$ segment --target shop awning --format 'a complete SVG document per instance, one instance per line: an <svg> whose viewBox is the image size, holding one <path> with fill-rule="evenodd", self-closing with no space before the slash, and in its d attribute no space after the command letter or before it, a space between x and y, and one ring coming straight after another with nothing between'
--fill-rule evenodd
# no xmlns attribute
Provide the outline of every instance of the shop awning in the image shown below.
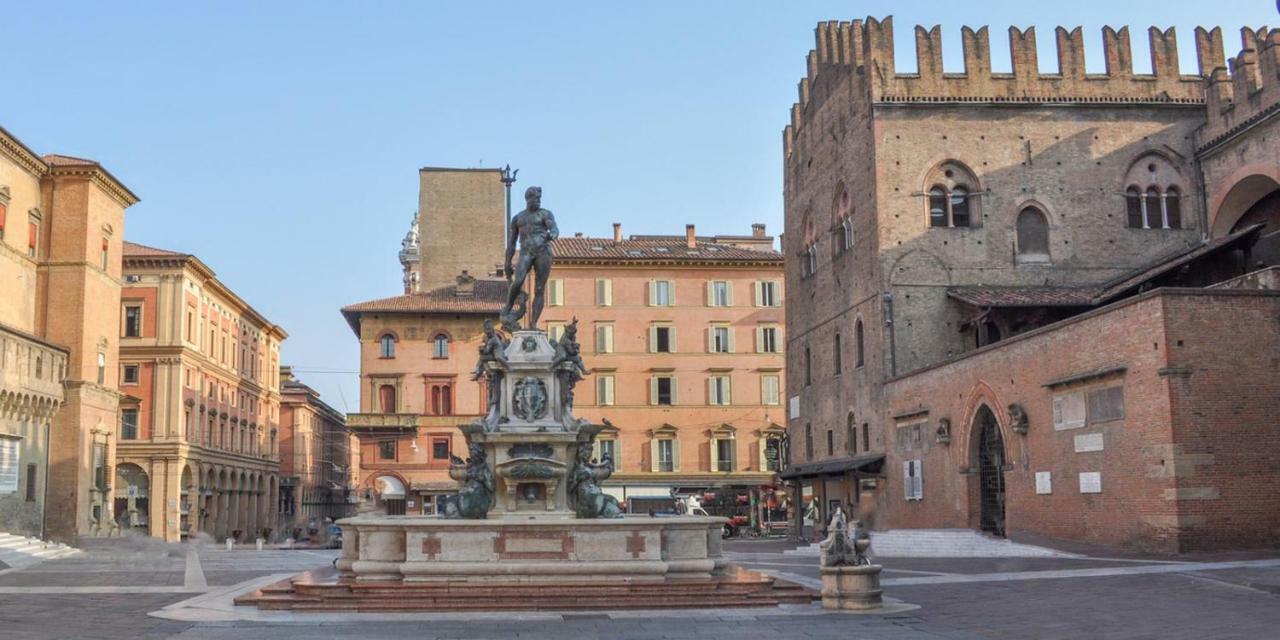
<svg viewBox="0 0 1280 640"><path fill-rule="evenodd" d="M882 468L884 459L884 454L875 453L809 463L794 465L779 473L779 477L784 480L788 480L797 478L836 474L854 471L861 471L871 474L879 474Z"/></svg>

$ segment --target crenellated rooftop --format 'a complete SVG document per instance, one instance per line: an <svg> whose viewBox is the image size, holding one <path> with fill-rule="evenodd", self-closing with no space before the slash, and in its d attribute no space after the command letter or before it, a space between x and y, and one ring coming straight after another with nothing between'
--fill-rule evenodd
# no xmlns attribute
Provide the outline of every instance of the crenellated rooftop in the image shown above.
<svg viewBox="0 0 1280 640"><path fill-rule="evenodd" d="M1229 67L1220 65L1209 74L1206 85L1206 99L1207 121L1198 138L1199 151L1204 152L1225 142L1238 133L1280 111L1280 29L1254 29L1246 28L1241 30L1241 49L1238 55L1229 61Z"/></svg>
<svg viewBox="0 0 1280 640"><path fill-rule="evenodd" d="M1133 72L1133 54L1128 27L1102 29L1106 73L1087 73L1082 28L1055 28L1058 73L1040 72L1034 27L1008 29L1012 71L1007 73L992 72L989 28L962 27L964 73L944 73L941 27L915 26L917 72L899 73L895 65L893 18L870 18L849 22L831 21L819 23L815 30L815 48L808 53L806 77L799 82L799 100L792 106L791 123L784 131L784 143L789 154L793 136L804 124L817 87L831 74L849 74L861 79L872 103L1007 103L1204 104L1204 79L1226 65L1221 28L1195 30L1198 73L1184 74L1179 68L1175 29L1148 29L1152 62L1150 75Z"/></svg>

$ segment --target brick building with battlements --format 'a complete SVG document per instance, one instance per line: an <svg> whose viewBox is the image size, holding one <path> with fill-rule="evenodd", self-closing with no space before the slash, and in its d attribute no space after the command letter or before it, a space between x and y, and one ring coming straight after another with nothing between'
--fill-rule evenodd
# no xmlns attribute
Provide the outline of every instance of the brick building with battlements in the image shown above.
<svg viewBox="0 0 1280 640"><path fill-rule="evenodd" d="M971 527L1002 535L1036 535L1162 552L1273 545L1280 532L1280 434L1276 430L1280 336L1275 268L1280 237L1280 164L1275 125L1280 106L1280 31L1244 29L1240 55L1226 60L1221 30L1196 29L1197 71L1180 72L1173 30L1150 29L1153 74L1134 74L1128 29L1103 31L1105 74L1085 72L1081 30L1056 30L1058 73L1040 72L1033 29L1010 29L1011 73L992 72L987 28L962 30L965 73L943 73L940 29L916 27L917 72L900 74L895 68L892 19L821 23L783 140L785 207L789 464L783 474L818 527L836 506L849 506L877 527Z"/></svg>

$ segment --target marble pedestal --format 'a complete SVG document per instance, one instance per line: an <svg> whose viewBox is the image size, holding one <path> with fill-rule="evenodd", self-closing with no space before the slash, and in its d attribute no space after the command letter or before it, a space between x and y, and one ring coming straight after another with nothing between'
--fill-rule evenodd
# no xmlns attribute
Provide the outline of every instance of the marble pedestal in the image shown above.
<svg viewBox="0 0 1280 640"><path fill-rule="evenodd" d="M335 565L343 580L359 582L426 582L445 581L517 583L521 582L661 580L675 578L710 578L726 566L720 549L724 518L688 516L667 518L631 517L612 519L586 519L526 516L475 520L448 520L430 517L394 516L359 516L338 521L343 531L343 552Z"/></svg>

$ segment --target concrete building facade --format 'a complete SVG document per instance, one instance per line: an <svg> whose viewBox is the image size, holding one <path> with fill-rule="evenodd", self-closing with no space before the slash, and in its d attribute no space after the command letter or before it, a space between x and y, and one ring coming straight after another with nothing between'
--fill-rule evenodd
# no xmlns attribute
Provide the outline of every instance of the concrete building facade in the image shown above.
<svg viewBox="0 0 1280 640"><path fill-rule="evenodd" d="M122 407L114 477L116 490L115 515L120 527L174 542L203 532L219 540L232 536L243 541L272 537L280 492L280 344L287 336L283 329L265 318L219 280L209 267L193 255L127 243L124 258L125 287L119 299L120 389L126 396Z"/></svg>
<svg viewBox="0 0 1280 640"><path fill-rule="evenodd" d="M5 370L0 397L0 529L72 542L79 536L109 534L112 491L107 475L114 452L119 400L115 376L119 308L94 302L119 299L124 212L138 198L96 161L61 155L37 155L12 135L0 128L0 286L0 369Z"/></svg>
<svg viewBox="0 0 1280 640"><path fill-rule="evenodd" d="M1179 73L1173 31L1150 30L1153 75L1133 74L1128 29L1103 31L1107 74L1085 74L1080 30L1057 29L1059 74L1040 73L1033 30L1010 29L1012 73L992 73L987 29L964 29L965 74L942 73L940 30L916 27L917 74L895 72L892 19L820 24L790 124L784 132L787 278L790 466L785 474L819 523L833 507L851 505L879 527L973 526L997 533L1031 533L1167 551L1260 541L1262 529L1233 538L1196 515L1194 465L1173 463L1176 454L1203 462L1206 422L1140 413L1201 402L1197 385L1178 387L1160 374L1182 358L1163 351L1161 335L1203 320L1184 296L1129 302L1128 297L1158 286L1206 286L1254 270L1278 228L1266 200L1275 183L1255 178L1238 199L1212 197L1223 173L1269 175L1260 168L1212 168L1203 138L1227 115L1206 117L1206 76L1220 94L1226 84L1221 31L1196 30L1198 75ZM1214 292L1224 308L1247 299L1266 307L1269 295ZM1275 145L1255 141L1255 162L1275 167ZM1246 30L1245 41L1274 55L1269 35ZM1128 316L1134 309L1169 311L1166 323ZM1157 354L1140 353L1124 331L1136 331ZM1250 467L1250 460L1219 454L1219 465ZM1233 112L1265 110L1251 90L1247 107ZM1072 322L1093 332L1066 340ZM1054 494L1034 492L1037 478L1053 486ZM1248 372L1265 376L1266 359ZM1274 348L1263 329L1260 348Z"/></svg>

